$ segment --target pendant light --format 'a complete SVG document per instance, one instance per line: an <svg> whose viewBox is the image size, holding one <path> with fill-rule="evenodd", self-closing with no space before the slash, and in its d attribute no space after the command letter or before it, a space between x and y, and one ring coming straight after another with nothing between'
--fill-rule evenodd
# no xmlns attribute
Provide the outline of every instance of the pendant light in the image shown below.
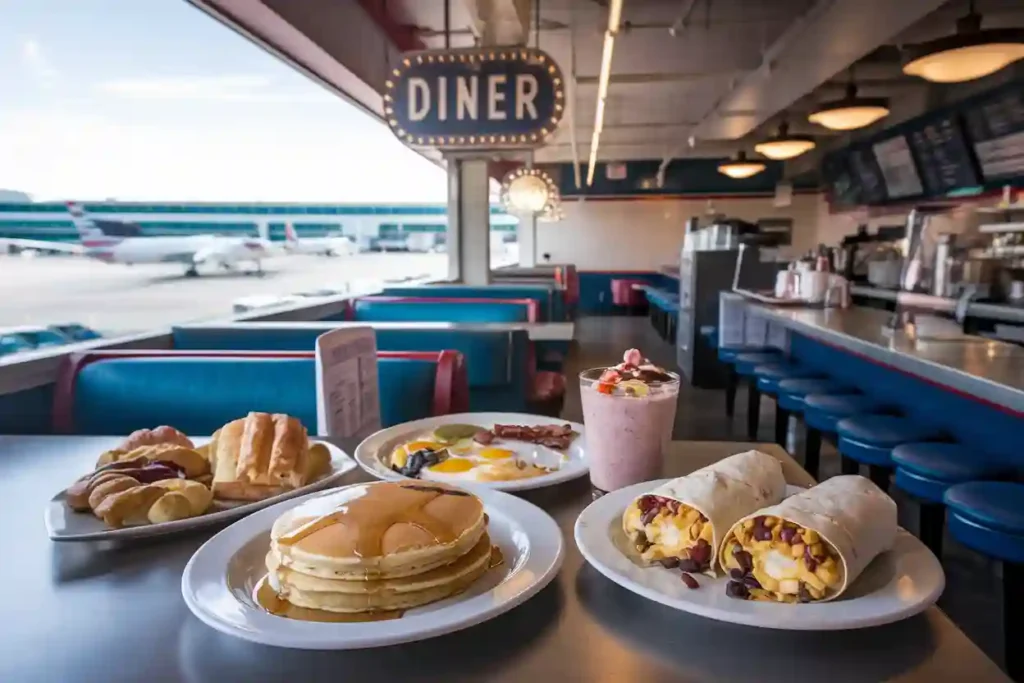
<svg viewBox="0 0 1024 683"><path fill-rule="evenodd" d="M788 124L784 122L779 126L778 133L774 136L754 145L755 151L768 158L775 160L784 160L794 158L814 148L816 144L812 137L806 136L790 135Z"/></svg>
<svg viewBox="0 0 1024 683"><path fill-rule="evenodd" d="M718 165L717 170L721 173L735 179L749 178L765 170L766 164L756 161L747 159L745 152L741 151L734 158Z"/></svg>
<svg viewBox="0 0 1024 683"><path fill-rule="evenodd" d="M845 96L840 99L824 103L815 111L808 116L809 121L833 130L851 130L868 126L889 114L888 100L884 98L870 98L857 96L857 86L851 81L847 86Z"/></svg>
<svg viewBox="0 0 1024 683"><path fill-rule="evenodd" d="M909 47L906 52L903 73L939 83L953 83L971 81L991 74L1024 57L1024 29L1016 28L981 30L981 15L974 11L974 1L970 1L968 14L957 21L955 34Z"/></svg>

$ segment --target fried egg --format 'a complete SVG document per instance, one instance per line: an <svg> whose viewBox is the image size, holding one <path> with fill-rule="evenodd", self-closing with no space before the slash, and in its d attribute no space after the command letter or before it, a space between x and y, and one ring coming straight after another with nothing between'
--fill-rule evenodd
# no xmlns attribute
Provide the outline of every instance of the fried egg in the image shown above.
<svg viewBox="0 0 1024 683"><path fill-rule="evenodd" d="M515 480L545 475L559 468L567 456L557 451L535 444L504 439L496 439L492 444L484 445L464 436L448 443L438 441L436 433L427 432L398 445L392 450L388 464L396 468L403 468L412 454L420 450L445 450L448 454L439 463L423 466L418 475L420 479L450 482L465 482L478 481L489 482Z"/></svg>

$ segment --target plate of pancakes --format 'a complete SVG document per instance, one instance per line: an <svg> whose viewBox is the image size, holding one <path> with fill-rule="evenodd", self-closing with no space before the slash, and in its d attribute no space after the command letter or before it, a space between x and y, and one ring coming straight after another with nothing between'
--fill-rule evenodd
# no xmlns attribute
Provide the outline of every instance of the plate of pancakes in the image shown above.
<svg viewBox="0 0 1024 683"><path fill-rule="evenodd" d="M588 475L583 425L538 415L514 413L481 412L438 416L400 424L376 432L359 444L354 453L355 461L368 473L380 479L399 481L413 479L445 483L457 486L476 485L506 491L516 491L545 487Z"/></svg>
<svg viewBox="0 0 1024 683"><path fill-rule="evenodd" d="M200 620L218 631L257 643L300 649L359 649L415 641L466 628L502 614L532 597L553 579L561 566L564 550L562 535L554 519L533 504L508 494L482 487L460 488L441 483L407 480L356 484L276 504L239 521L214 536L195 552L182 574L182 593L187 606Z"/></svg>

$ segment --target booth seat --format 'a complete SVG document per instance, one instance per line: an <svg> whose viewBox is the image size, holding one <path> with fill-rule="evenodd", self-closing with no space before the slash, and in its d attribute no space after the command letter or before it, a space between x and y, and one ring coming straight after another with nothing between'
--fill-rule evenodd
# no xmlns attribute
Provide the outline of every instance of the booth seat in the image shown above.
<svg viewBox="0 0 1024 683"><path fill-rule="evenodd" d="M465 358L469 390L469 410L474 411L527 412L531 393L530 341L526 330L437 329L417 328L413 324L408 328L383 327L375 329L377 348L381 351L457 351ZM318 336L335 328L331 323L268 322L264 323L240 323L218 326L206 325L172 327L173 349L186 350L312 351Z"/></svg>
<svg viewBox="0 0 1024 683"><path fill-rule="evenodd" d="M94 351L69 355L61 368L54 391L53 428L55 433L100 434L126 434L138 429L170 424L190 434L210 434L225 423L254 411L287 413L301 420L312 433L316 428L316 372L313 352L240 352L131 350L127 351ZM456 351L430 352L378 352L378 368L382 426L388 426L435 415L468 411L468 390L464 360Z"/></svg>
<svg viewBox="0 0 1024 683"><path fill-rule="evenodd" d="M346 319L360 321L489 323L539 322L539 305L534 299L490 299L380 296L374 295L354 299L346 313Z"/></svg>
<svg viewBox="0 0 1024 683"><path fill-rule="evenodd" d="M448 298L493 300L498 299L528 299L536 301L538 306L538 322L567 320L565 313L565 300L563 289L554 285L528 284L509 284L497 283L485 286L453 285L392 286L384 288L380 293L386 296Z"/></svg>

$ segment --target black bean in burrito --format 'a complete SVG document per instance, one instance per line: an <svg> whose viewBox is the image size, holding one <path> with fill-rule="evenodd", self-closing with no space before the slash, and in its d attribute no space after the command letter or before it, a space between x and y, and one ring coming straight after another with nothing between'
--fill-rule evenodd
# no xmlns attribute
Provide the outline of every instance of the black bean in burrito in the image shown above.
<svg viewBox="0 0 1024 683"><path fill-rule="evenodd" d="M724 534L742 517L760 508L780 502L785 494L786 486L780 462L770 455L753 450L731 456L683 477L672 480L637 498L625 510L622 521L623 529L646 562L681 568L684 572L703 572L713 576L717 569L716 551Z"/></svg>
<svg viewBox="0 0 1024 683"><path fill-rule="evenodd" d="M718 555L721 566L732 578L726 588L731 597L788 603L826 601L840 596L874 558L892 547L897 531L897 510L895 502L865 477L850 475L834 477L812 488L790 497L778 504L756 511L735 524L724 538Z"/></svg>

